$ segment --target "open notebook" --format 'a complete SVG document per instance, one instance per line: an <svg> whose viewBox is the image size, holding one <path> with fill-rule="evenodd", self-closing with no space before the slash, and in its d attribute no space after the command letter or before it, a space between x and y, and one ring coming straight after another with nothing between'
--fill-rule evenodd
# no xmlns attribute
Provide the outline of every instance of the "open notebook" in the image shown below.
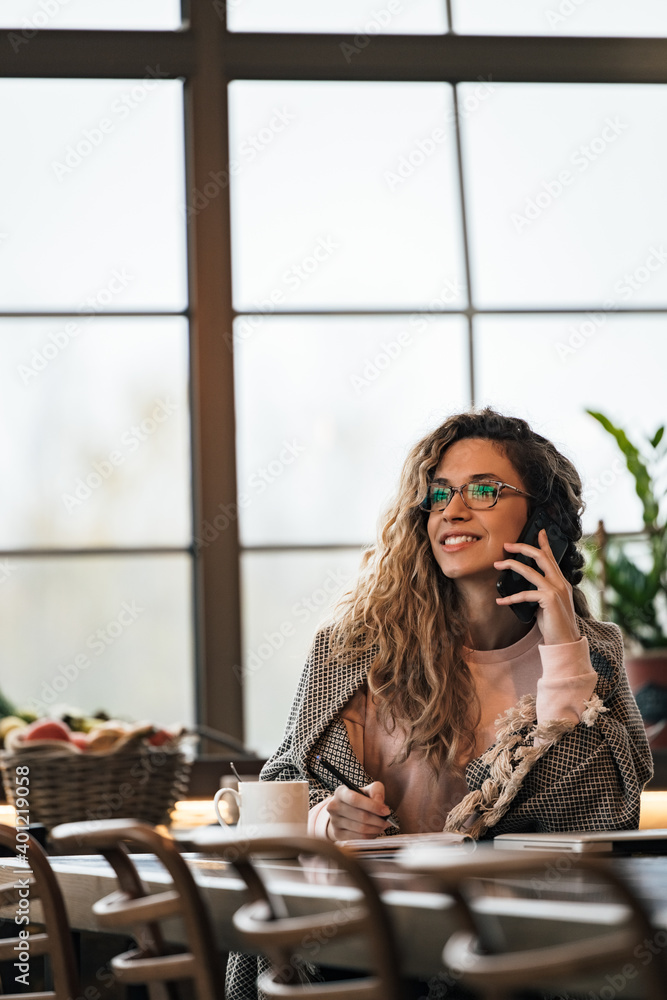
<svg viewBox="0 0 667 1000"><path fill-rule="evenodd" d="M379 837L368 839L349 840L336 842L340 848L356 853L363 853L392 854L406 848L450 846L457 846L473 840L467 835L452 833L441 832L439 833L413 834L398 834L391 836Z"/></svg>

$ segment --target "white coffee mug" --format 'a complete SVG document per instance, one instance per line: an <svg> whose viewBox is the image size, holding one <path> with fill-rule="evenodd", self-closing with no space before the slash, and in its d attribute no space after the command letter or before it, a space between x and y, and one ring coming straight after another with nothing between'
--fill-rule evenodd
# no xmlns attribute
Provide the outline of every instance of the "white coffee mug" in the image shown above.
<svg viewBox="0 0 667 1000"><path fill-rule="evenodd" d="M226 828L230 826L220 813L219 802L224 796L233 796L239 811L238 830L246 835L262 837L281 836L302 836L307 834L307 828L309 804L309 782L305 781L243 781L239 783L239 790L223 787L216 792L214 799L214 807L219 823Z"/></svg>

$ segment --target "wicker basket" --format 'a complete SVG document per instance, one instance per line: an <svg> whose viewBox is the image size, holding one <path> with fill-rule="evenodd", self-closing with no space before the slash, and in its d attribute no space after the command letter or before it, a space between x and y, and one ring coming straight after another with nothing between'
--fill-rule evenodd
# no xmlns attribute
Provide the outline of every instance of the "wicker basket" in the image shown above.
<svg viewBox="0 0 667 1000"><path fill-rule="evenodd" d="M155 825L166 822L177 799L182 798L187 792L191 758L183 743L155 748L142 739L129 739L110 752L81 751L72 744L55 740L35 741L29 745L0 752L0 769L8 802L17 806L17 788L29 794L20 796L22 806L27 802L30 823L42 823L49 830L60 823L124 817L142 820ZM17 767L29 767L29 783L25 783L25 772L17 773Z"/></svg>

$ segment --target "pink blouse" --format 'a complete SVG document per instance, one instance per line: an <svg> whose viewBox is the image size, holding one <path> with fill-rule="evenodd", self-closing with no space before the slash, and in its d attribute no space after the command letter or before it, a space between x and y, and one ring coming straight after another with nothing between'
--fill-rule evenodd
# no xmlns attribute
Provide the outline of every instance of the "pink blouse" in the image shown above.
<svg viewBox="0 0 667 1000"><path fill-rule="evenodd" d="M526 694L536 694L537 720L564 719L579 721L586 700L593 694L597 676L590 662L588 640L584 637L573 643L544 646L539 628L536 624L527 635L509 647L490 651L465 650L466 661L471 671L481 708L481 718L475 733L475 757L495 743L495 720ZM403 834L442 831L448 813L467 793L466 781L446 770L436 776L429 765L415 754L400 764L395 759L406 737L399 725L389 734L379 722L373 701L365 686L358 690L340 712L354 752L366 771L385 785L385 802L397 814ZM329 821L328 806L330 796L310 810L309 832L326 837Z"/></svg>

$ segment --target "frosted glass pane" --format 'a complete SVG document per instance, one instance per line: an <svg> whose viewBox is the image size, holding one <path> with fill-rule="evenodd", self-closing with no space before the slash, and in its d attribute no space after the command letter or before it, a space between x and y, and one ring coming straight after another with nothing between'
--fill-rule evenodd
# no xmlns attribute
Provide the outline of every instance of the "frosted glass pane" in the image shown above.
<svg viewBox="0 0 667 1000"><path fill-rule="evenodd" d="M625 430L638 447L667 419L665 400L665 373L667 369L667 316L622 316L599 313L561 317L478 317L475 328L476 340L475 353L479 403L495 405L503 411L528 419L534 428L555 442L573 460L584 482L586 506L584 529L592 533L601 517L609 531L634 531L642 528L641 505L634 491L634 482L614 441L585 410L590 409L602 412Z"/></svg>
<svg viewBox="0 0 667 1000"><path fill-rule="evenodd" d="M96 311L146 309L182 310L186 304L184 173L182 85L179 81L159 81L147 70L147 79L118 81L0 80L0 129L10 140L0 161L0 188L12 196L4 198L0 228L0 309L75 310L85 307Z"/></svg>
<svg viewBox="0 0 667 1000"><path fill-rule="evenodd" d="M502 0L452 0L453 27L456 33L504 35L555 35L663 37L667 32L667 11L663 0L635 0L631 4L624 0Z"/></svg>
<svg viewBox="0 0 667 1000"><path fill-rule="evenodd" d="M356 40L357 51L348 54L348 62L357 57L372 40L374 34L441 33L447 30L445 3L440 0L384 0L380 3L363 0L320 0L316 4L309 0L281 0L280 4L269 0L220 0L215 9L226 13L228 27L235 31L356 32L359 36Z"/></svg>
<svg viewBox="0 0 667 1000"><path fill-rule="evenodd" d="M0 26L23 29L18 32L21 40L13 42L18 52L22 51L23 45L33 37L31 31L44 29L81 28L112 29L171 29L181 26L181 0L74 0L3 0L0 16Z"/></svg>
<svg viewBox="0 0 667 1000"><path fill-rule="evenodd" d="M175 722L192 723L194 712L191 561L188 555L173 556L9 558L7 574L0 589L0 617L3 639L0 656L3 693L19 705L45 714L58 705L71 706L89 714L101 709L129 720L150 720L164 725Z"/></svg>
<svg viewBox="0 0 667 1000"><path fill-rule="evenodd" d="M7 470L0 496L0 548L52 546L186 545L191 537L187 322L179 318L154 319L83 317L79 315L66 319L0 319L0 449Z"/></svg>
<svg viewBox="0 0 667 1000"><path fill-rule="evenodd" d="M447 283L447 307L465 306L465 293L451 88L446 84L250 82L237 81L230 86L234 301L237 308L272 312L311 307L424 308Z"/></svg>
<svg viewBox="0 0 667 1000"><path fill-rule="evenodd" d="M239 340L236 347L238 480L241 536L244 544L351 544L373 541L378 514L395 491L401 467L411 446L451 412L469 406L466 327L463 318L415 314L411 317L355 319L265 318L246 339L241 339L243 318L238 321Z"/></svg>
<svg viewBox="0 0 667 1000"><path fill-rule="evenodd" d="M247 553L242 557L243 665L234 672L244 686L246 744L263 756L269 756L275 751L282 739L290 708L307 655L319 625L330 613L335 602L351 585L358 571L361 555L359 550L278 554Z"/></svg>
<svg viewBox="0 0 667 1000"><path fill-rule="evenodd" d="M663 244L667 223L667 203L664 197L664 179L667 168L667 144L663 130L655 126L667 116L667 86L495 85L484 114L475 114L462 121L467 179L467 201L475 304L479 306L626 306L664 305L667 300L667 252ZM460 88L465 100L469 85Z"/></svg>

